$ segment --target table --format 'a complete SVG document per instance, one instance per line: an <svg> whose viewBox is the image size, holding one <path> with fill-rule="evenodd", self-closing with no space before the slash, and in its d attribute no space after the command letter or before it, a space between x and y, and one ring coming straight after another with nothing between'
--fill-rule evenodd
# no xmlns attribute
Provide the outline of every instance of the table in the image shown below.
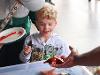
<svg viewBox="0 0 100 75"><path fill-rule="evenodd" d="M0 70L0 75L39 75L40 71L49 70L54 68L52 67L47 63L45 64L44 65L43 61L37 61L39 62L28 63L15 65L11 66L1 67ZM65 68L61 69L56 69L55 72L58 73L63 71L67 71L66 72L71 74L72 75L91 75L93 74L89 72L85 67L81 66L74 66L76 67L69 68L63 69Z"/></svg>

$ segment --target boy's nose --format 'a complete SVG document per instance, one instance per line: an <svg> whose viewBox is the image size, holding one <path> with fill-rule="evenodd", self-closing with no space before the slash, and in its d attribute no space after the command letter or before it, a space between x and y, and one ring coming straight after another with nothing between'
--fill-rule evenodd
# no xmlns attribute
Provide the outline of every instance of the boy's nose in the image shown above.
<svg viewBox="0 0 100 75"><path fill-rule="evenodd" d="M45 25L45 29L48 29L50 27L47 25Z"/></svg>

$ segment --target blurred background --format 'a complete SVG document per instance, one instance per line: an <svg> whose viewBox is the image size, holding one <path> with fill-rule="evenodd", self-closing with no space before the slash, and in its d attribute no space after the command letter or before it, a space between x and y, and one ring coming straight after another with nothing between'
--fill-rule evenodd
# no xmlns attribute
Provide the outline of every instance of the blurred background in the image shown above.
<svg viewBox="0 0 100 75"><path fill-rule="evenodd" d="M68 41L69 44L77 49L78 49L78 50L80 54L86 52L87 52L94 48L98 46L100 46L100 1L96 0L90 0L92 1L84 0L52 0L53 4L54 2L56 9L57 7L58 15L58 24L55 30L55 32L61 35L64 39ZM31 34L35 32L37 32L37 30L34 25L32 25L31 32Z"/></svg>

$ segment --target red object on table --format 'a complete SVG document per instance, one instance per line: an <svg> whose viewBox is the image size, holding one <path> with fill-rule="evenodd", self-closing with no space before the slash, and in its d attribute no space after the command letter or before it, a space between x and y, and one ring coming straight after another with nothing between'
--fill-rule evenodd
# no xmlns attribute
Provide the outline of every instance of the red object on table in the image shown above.
<svg viewBox="0 0 100 75"><path fill-rule="evenodd" d="M53 63L58 64L62 64L64 62L63 59L57 57L53 57L44 62L44 63L55 64Z"/></svg>

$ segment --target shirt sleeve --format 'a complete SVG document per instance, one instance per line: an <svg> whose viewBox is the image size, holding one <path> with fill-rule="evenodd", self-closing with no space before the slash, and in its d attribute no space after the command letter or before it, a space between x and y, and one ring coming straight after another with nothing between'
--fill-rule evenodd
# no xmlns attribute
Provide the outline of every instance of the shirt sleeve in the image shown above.
<svg viewBox="0 0 100 75"><path fill-rule="evenodd" d="M30 52L27 56L23 54L25 53L22 51L21 52L19 56L20 60L24 63L30 62L31 53Z"/></svg>
<svg viewBox="0 0 100 75"><path fill-rule="evenodd" d="M61 55L66 56L66 57L69 56L69 55L71 52L69 48L69 45L67 41L64 41L62 45L62 51Z"/></svg>
<svg viewBox="0 0 100 75"><path fill-rule="evenodd" d="M30 61L31 53L31 52L27 55L25 55L23 50L22 50L19 56L20 60L24 63L26 63ZM25 41L23 48L24 48L25 44L26 46L28 42L29 42L31 38L31 36L28 36Z"/></svg>
<svg viewBox="0 0 100 75"><path fill-rule="evenodd" d="M45 0L20 0L23 5L27 8L32 11L36 11L40 9L44 6L45 2Z"/></svg>
<svg viewBox="0 0 100 75"><path fill-rule="evenodd" d="M71 52L69 48L69 45L67 41L63 40L62 41L62 37L58 42L59 43L58 47L59 47L57 51L57 54L55 55L60 56L65 56L65 57L69 56L69 55Z"/></svg>

